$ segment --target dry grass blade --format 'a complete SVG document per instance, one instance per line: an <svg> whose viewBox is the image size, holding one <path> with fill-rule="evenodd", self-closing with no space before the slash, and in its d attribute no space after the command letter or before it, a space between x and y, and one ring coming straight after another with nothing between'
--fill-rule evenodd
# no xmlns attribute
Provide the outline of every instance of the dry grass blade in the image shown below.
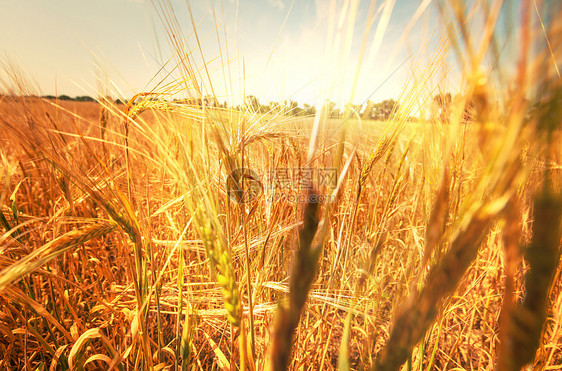
<svg viewBox="0 0 562 371"><path fill-rule="evenodd" d="M29 254L12 265L6 268L1 272L0 283L0 292L9 285L25 275L33 272L64 252L93 239L107 234L113 231L117 226L112 223L96 223L68 233L44 245L40 248Z"/></svg>
<svg viewBox="0 0 562 371"><path fill-rule="evenodd" d="M60 347L59 347L56 352L51 362L51 364L49 370L50 371L56 371L59 360L61 356L68 346L69 345L64 345Z"/></svg>
<svg viewBox="0 0 562 371"><path fill-rule="evenodd" d="M205 335L211 346L213 352L215 353L218 365L218 367L222 370L229 371L230 369L230 364L228 359L218 346L207 333Z"/></svg>
<svg viewBox="0 0 562 371"><path fill-rule="evenodd" d="M70 369L83 369L86 364L97 359L100 359L106 363L111 365L111 359L115 357L117 353L110 341L98 328L94 328L88 330L81 335L71 349L69 355L68 360ZM82 358L86 350L88 343L93 339L97 339L100 338L110 354L111 358L107 356L100 358L100 355L95 355L88 358L89 359L82 364Z"/></svg>
<svg viewBox="0 0 562 371"><path fill-rule="evenodd" d="M8 287L3 291L0 295L4 296L25 304L34 311L38 315L44 318L58 329L68 340L73 341L74 339L73 337L64 326L51 315L42 305L38 303L20 290L16 288Z"/></svg>

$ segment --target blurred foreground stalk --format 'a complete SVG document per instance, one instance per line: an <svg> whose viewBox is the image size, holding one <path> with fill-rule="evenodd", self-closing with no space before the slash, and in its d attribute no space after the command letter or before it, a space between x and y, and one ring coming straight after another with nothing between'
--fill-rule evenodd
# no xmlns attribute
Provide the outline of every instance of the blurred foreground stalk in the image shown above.
<svg viewBox="0 0 562 371"><path fill-rule="evenodd" d="M498 370L519 370L525 365L533 361L537 349L539 345L543 326L545 322L550 288L560 259L560 242L562 231L561 225L562 213L562 194L557 194L545 189L534 198L534 208L533 235L532 240L524 255L530 267L525 280L525 296L522 303L510 313L501 313L508 316L505 340L508 342L501 349L506 353L501 353L498 362Z"/></svg>
<svg viewBox="0 0 562 371"><path fill-rule="evenodd" d="M277 316L274 327L273 338L271 349L271 360L270 369L275 371L280 370L285 370L289 367L293 335L297 327L306 302L311 285L315 277L316 273L317 264L321 249L321 246L312 247L313 240L318 228L318 223L317 213L319 205L318 202L308 201L304 210L303 225L299 231L299 247L295 257L295 261L293 270L290 281L289 301L288 306L282 305L277 312ZM309 200L315 196L314 191L309 194Z"/></svg>

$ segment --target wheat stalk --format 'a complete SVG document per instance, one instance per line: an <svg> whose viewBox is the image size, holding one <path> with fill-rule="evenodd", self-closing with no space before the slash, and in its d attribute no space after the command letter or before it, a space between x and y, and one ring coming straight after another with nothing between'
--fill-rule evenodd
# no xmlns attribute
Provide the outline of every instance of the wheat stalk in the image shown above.
<svg viewBox="0 0 562 371"><path fill-rule="evenodd" d="M49 242L3 270L0 279L0 291L23 276L36 270L54 258L76 246L80 245L95 238L105 235L115 230L116 226L114 223L95 223L67 233Z"/></svg>

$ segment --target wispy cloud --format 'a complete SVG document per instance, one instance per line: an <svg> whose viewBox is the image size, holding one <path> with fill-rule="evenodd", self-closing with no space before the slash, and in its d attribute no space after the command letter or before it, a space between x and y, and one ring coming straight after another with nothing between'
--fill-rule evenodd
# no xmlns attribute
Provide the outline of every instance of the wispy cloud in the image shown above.
<svg viewBox="0 0 562 371"><path fill-rule="evenodd" d="M283 10L285 8L285 4L284 4L283 0L268 0L268 3L272 6L279 10Z"/></svg>

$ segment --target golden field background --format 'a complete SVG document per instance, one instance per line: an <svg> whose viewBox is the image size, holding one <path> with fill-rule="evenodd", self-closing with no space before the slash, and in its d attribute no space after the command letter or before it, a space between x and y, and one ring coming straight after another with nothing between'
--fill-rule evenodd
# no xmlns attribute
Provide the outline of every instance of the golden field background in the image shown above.
<svg viewBox="0 0 562 371"><path fill-rule="evenodd" d="M449 122L411 117L410 103L426 94L421 83L405 96L389 121L363 120L349 110L340 118L328 118L319 110L316 117L297 117L287 114L174 103L167 99L167 90L139 96L123 106L101 97L96 104L39 99L24 76L12 69L2 85L7 94L0 96L1 208L3 217L0 246L0 369L275 369L418 369L422 370L481 369L562 369L562 288L560 254L562 191L561 84L553 66L560 44L553 25L549 49L529 60L523 47L517 67L504 83L517 82L520 88L495 91L480 69L479 53L467 53L463 99L449 113ZM337 169L337 186L332 188L314 181L278 190L266 181L270 169ZM329 202L290 202L290 195L329 196ZM235 195L250 189L258 193L247 203L237 203ZM461 115L469 101L475 113L467 124ZM522 20L521 37L535 35ZM197 87L196 78L188 74L183 78ZM482 37L481 50L491 42Z"/></svg>

